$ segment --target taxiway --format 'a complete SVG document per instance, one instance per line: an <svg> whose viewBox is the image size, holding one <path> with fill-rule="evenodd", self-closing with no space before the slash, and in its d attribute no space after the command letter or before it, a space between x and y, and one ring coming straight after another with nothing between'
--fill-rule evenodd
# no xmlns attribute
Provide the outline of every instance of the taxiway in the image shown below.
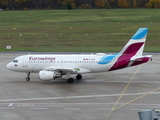
<svg viewBox="0 0 160 120"><path fill-rule="evenodd" d="M160 54L153 54L153 61L143 65L110 72L83 75L83 80L79 81L76 81L72 84L68 84L65 77L48 82L44 82L40 81L37 73L31 74L31 79L29 82L25 81L26 73L21 73L9 71L6 67L6 64L11 61L16 57L24 53L0 53L0 119L3 120L57 120L129 120L139 120L137 112L146 109L160 109L160 58Z"/></svg>

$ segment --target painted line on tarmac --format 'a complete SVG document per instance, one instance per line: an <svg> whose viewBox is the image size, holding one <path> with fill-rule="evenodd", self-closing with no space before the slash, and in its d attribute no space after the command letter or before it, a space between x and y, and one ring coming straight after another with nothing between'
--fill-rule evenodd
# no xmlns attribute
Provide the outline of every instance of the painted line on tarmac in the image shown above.
<svg viewBox="0 0 160 120"><path fill-rule="evenodd" d="M142 65L140 65L131 78L128 82L121 94L120 93L119 97L114 105L111 110L109 114L106 119L107 120L108 120L111 115L115 110L116 107L121 99L124 95L126 91L130 85L134 78L138 72Z"/></svg>
<svg viewBox="0 0 160 120"><path fill-rule="evenodd" d="M97 108L97 110L111 110L113 108Z"/></svg>
<svg viewBox="0 0 160 120"><path fill-rule="evenodd" d="M63 108L66 110L80 110L82 108Z"/></svg>
<svg viewBox="0 0 160 120"><path fill-rule="evenodd" d="M141 111L145 109L131 109L129 110L136 111Z"/></svg>
<svg viewBox="0 0 160 120"><path fill-rule="evenodd" d="M146 108L153 109L153 108L156 109L156 108L159 109L160 107L160 106L145 106Z"/></svg>
<svg viewBox="0 0 160 120"><path fill-rule="evenodd" d="M100 83L100 82L113 83L128 83L128 81L106 81L105 79L103 80L86 80L82 82L88 82L86 83L93 82L91 83L95 82ZM152 84L160 83L160 81L132 81L132 83L154 83Z"/></svg>
<svg viewBox="0 0 160 120"><path fill-rule="evenodd" d="M122 107L131 103L144 97L151 94L156 91L159 90L160 90L160 86L159 88L155 89L154 90L147 93L143 95L132 100L120 106L115 108L114 110L116 110Z"/></svg>
<svg viewBox="0 0 160 120"><path fill-rule="evenodd" d="M22 99L24 98L20 99L12 99L0 100L0 102L11 102L20 101L24 101L39 100L52 100L63 99L67 99L82 98L89 98L104 97L110 97L119 96L122 94L109 94L107 95L93 95L79 96L74 96L60 97L55 97L41 98L26 98ZM147 94L147 92L145 93L127 93L122 95L125 96L130 96L139 95L143 95ZM160 92L153 92L149 94L154 94L152 95L156 94L160 94Z"/></svg>
<svg viewBox="0 0 160 120"><path fill-rule="evenodd" d="M33 110L47 110L49 108L30 108Z"/></svg>
<svg viewBox="0 0 160 120"><path fill-rule="evenodd" d="M0 108L0 110L14 110L16 108Z"/></svg>
<svg viewBox="0 0 160 120"><path fill-rule="evenodd" d="M10 107L14 104L12 103L8 105Z"/></svg>

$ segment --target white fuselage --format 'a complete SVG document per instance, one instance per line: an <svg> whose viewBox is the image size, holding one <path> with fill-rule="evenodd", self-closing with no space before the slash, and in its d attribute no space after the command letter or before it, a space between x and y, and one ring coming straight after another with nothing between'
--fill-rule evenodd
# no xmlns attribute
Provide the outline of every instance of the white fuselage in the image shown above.
<svg viewBox="0 0 160 120"><path fill-rule="evenodd" d="M38 72L42 70L53 70L58 67L59 68L73 68L78 71L75 73L84 73L97 72L101 72L108 71L114 63L115 62L110 62L107 64L103 65L98 63L103 56L101 56L105 54L100 55L96 54L97 55L26 55L15 58L16 59L13 61L17 60L17 62L11 62L7 64L7 68L8 68L11 70L19 72ZM79 69L82 69L82 71L77 70Z"/></svg>

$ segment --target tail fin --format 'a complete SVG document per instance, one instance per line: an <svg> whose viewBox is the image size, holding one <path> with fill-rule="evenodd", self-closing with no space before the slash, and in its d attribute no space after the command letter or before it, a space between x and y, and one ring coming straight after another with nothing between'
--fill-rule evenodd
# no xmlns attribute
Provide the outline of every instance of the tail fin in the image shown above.
<svg viewBox="0 0 160 120"><path fill-rule="evenodd" d="M138 30L133 36L130 40L124 47L120 52L120 55L127 55L129 54L133 56L142 56L143 52L146 39L146 37L148 32L148 28L142 28L138 29Z"/></svg>
<svg viewBox="0 0 160 120"><path fill-rule="evenodd" d="M115 60L115 62L112 67L111 67L109 71L115 70L127 67L132 66L138 65L149 61L151 60L151 55L145 56L142 55L143 53L144 48L147 34L148 32L148 28L140 28L133 36L120 52L117 56Z"/></svg>

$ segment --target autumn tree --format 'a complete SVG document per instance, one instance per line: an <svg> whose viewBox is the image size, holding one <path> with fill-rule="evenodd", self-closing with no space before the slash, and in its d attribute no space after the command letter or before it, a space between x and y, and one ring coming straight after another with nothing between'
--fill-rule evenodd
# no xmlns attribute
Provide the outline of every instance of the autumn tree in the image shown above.
<svg viewBox="0 0 160 120"><path fill-rule="evenodd" d="M94 1L94 2L97 8L110 8L110 6L108 0L98 0Z"/></svg>
<svg viewBox="0 0 160 120"><path fill-rule="evenodd" d="M133 6L132 4L133 8L135 8L137 7L137 1L135 0L133 0Z"/></svg>
<svg viewBox="0 0 160 120"><path fill-rule="evenodd" d="M58 4L59 2L61 4L61 8L66 9L75 9L76 8L75 4L75 0L58 0Z"/></svg>
<svg viewBox="0 0 160 120"><path fill-rule="evenodd" d="M97 8L102 8L105 4L105 0L97 0L94 2Z"/></svg>
<svg viewBox="0 0 160 120"><path fill-rule="evenodd" d="M104 8L108 8L107 9L111 8L110 4L108 0L106 0L105 3Z"/></svg>
<svg viewBox="0 0 160 120"><path fill-rule="evenodd" d="M83 9L91 9L92 8L91 5L87 4L83 4L78 8Z"/></svg>
<svg viewBox="0 0 160 120"><path fill-rule="evenodd" d="M145 8L143 7L152 8L160 8L160 0L0 0L0 8L5 10L11 10L34 9L72 9L79 8L83 9L94 8Z"/></svg>
<svg viewBox="0 0 160 120"><path fill-rule="evenodd" d="M146 5L147 8L160 8L160 0L150 0Z"/></svg>
<svg viewBox="0 0 160 120"><path fill-rule="evenodd" d="M150 0L137 0L137 7L141 8L146 6L146 3Z"/></svg>
<svg viewBox="0 0 160 120"><path fill-rule="evenodd" d="M0 0L0 6L2 6L3 10L5 8L6 9L7 7L7 10L10 10L10 8L19 8L17 7L16 6L16 2L15 4L14 0Z"/></svg>
<svg viewBox="0 0 160 120"><path fill-rule="evenodd" d="M2 8L2 6L7 6L8 5L8 1L4 0L0 0L0 8Z"/></svg>
<svg viewBox="0 0 160 120"><path fill-rule="evenodd" d="M113 8L117 8L118 7L117 2L117 0L108 0L108 2L112 9Z"/></svg>
<svg viewBox="0 0 160 120"><path fill-rule="evenodd" d="M31 1L29 0L14 0L14 2L18 3L20 5L28 1Z"/></svg>
<svg viewBox="0 0 160 120"><path fill-rule="evenodd" d="M29 0L14 0L15 5L17 8L18 9L22 9L26 8L26 9L30 6L26 6L29 5L26 3L31 1Z"/></svg>
<svg viewBox="0 0 160 120"><path fill-rule="evenodd" d="M128 8L129 6L129 5L126 0L118 0L118 6L121 8Z"/></svg>

